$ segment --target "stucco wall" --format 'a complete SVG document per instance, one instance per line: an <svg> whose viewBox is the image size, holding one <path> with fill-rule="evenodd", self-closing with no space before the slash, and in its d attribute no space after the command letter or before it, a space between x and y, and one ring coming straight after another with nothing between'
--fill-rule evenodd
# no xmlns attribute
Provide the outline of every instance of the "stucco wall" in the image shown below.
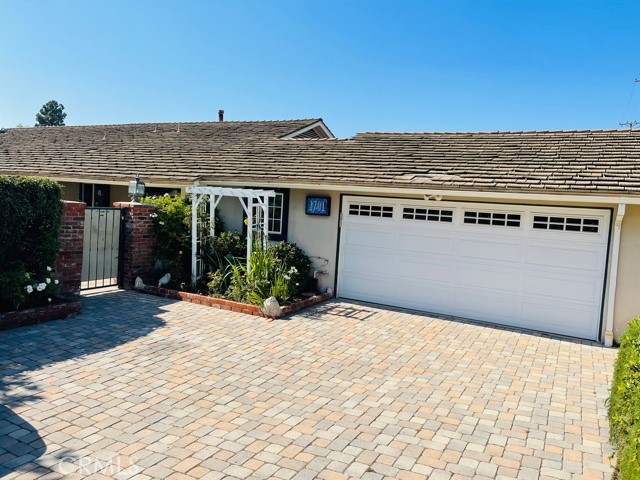
<svg viewBox="0 0 640 480"><path fill-rule="evenodd" d="M110 194L110 201L112 205L115 202L127 202L131 201L131 197L128 194L128 186L124 185L111 185Z"/></svg>
<svg viewBox="0 0 640 480"><path fill-rule="evenodd" d="M79 183L71 182L58 182L63 186L62 195L62 200L69 201L79 201Z"/></svg>
<svg viewBox="0 0 640 480"><path fill-rule="evenodd" d="M640 315L640 206L630 205L626 209L622 225L618 271L614 321L614 337L617 341L624 331L629 321L636 316Z"/></svg>
<svg viewBox="0 0 640 480"><path fill-rule="evenodd" d="M337 192L308 191L300 190L291 190L290 194L289 213L288 242L297 244L311 258L314 268L326 272L318 276L318 283L321 291L334 287L334 282L336 266L337 233L340 197ZM331 197L330 216L314 216L305 214L306 195L325 195Z"/></svg>
<svg viewBox="0 0 640 480"><path fill-rule="evenodd" d="M223 223L225 231L233 231L242 232L243 228L244 211L239 199L234 197L223 197L220 201L216 209L216 211Z"/></svg>

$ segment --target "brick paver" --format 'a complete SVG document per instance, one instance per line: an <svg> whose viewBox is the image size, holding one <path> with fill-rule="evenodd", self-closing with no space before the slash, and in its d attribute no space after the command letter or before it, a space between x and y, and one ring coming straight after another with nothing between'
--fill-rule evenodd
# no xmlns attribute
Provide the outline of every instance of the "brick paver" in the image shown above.
<svg viewBox="0 0 640 480"><path fill-rule="evenodd" d="M122 291L85 297L85 310L79 317L0 333L0 475L9 478L197 478L362 479L547 478L610 478L611 472L605 403L616 351L590 344L342 301L331 301L282 320L275 321Z"/></svg>

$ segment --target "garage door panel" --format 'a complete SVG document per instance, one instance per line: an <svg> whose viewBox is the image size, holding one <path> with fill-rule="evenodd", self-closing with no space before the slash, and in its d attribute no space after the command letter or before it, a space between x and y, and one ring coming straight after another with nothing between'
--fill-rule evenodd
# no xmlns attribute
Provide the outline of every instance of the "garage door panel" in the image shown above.
<svg viewBox="0 0 640 480"><path fill-rule="evenodd" d="M406 279L414 282L427 281L440 283L453 284L455 277L455 270L454 265L450 262L445 262L434 260L417 259L410 256L399 257L395 267L397 274L400 279ZM407 288L412 288L412 284L408 284Z"/></svg>
<svg viewBox="0 0 640 480"><path fill-rule="evenodd" d="M523 302L522 309L522 317L524 324L528 325L532 328L544 331L558 333L565 335L582 338L594 338L597 334L597 327L600 313L598 309L581 306L571 305L562 302L542 303L534 300L529 302Z"/></svg>
<svg viewBox="0 0 640 480"><path fill-rule="evenodd" d="M462 294L458 293L455 297L454 303L456 315L496 323L506 323L511 325L517 321L520 317L520 307L516 299L512 296L490 295L485 291L475 290L469 290Z"/></svg>
<svg viewBox="0 0 640 480"><path fill-rule="evenodd" d="M505 269L500 270L492 269L488 266L484 268L473 266L463 268L458 266L456 270L456 284L463 287L478 288L485 289L508 293L516 293L521 291L522 287L522 272L512 269L511 270Z"/></svg>
<svg viewBox="0 0 640 480"><path fill-rule="evenodd" d="M370 252L360 251L355 254L349 255L347 250L344 256L344 266L345 272L352 272L362 276L372 274L390 275L394 267L394 263L392 259L381 250L375 250Z"/></svg>
<svg viewBox="0 0 640 480"><path fill-rule="evenodd" d="M396 290L397 294L395 299L394 306L404 307L409 308L437 313L444 313L450 310L453 306L453 292L450 288L446 288L441 285L434 282L421 282L417 284L414 282L409 283L399 282Z"/></svg>
<svg viewBox="0 0 640 480"><path fill-rule="evenodd" d="M454 239L450 236L443 236L423 235L400 232L397 235L397 246L400 251L419 253L434 255L451 255L454 250Z"/></svg>
<svg viewBox="0 0 640 480"><path fill-rule="evenodd" d="M516 242L497 242L488 238L486 239L458 239L456 246L456 254L460 256L486 260L494 260L506 262L520 262L523 257L523 244Z"/></svg>
<svg viewBox="0 0 640 480"><path fill-rule="evenodd" d="M338 276L338 296L397 306L595 340L599 335L611 213L605 209L439 202L437 206L425 206L424 201L391 198L379 199L346 196L344 204ZM359 218L349 221L349 200L353 197L358 205L384 205L389 214L387 218ZM518 215L517 225L507 225L505 215ZM474 212L473 220L465 222L465 213ZM593 219L599 219L596 232Z"/></svg>
<svg viewBox="0 0 640 480"><path fill-rule="evenodd" d="M557 268L582 270L599 272L602 261L602 253L598 251L566 248L544 245L530 245L527 251L526 259L528 264L534 266L549 266Z"/></svg>
<svg viewBox="0 0 640 480"><path fill-rule="evenodd" d="M394 236L393 231L385 231L377 228L367 229L361 229L356 227L349 230L346 234L346 246L362 246L384 248L393 248Z"/></svg>
<svg viewBox="0 0 640 480"><path fill-rule="evenodd" d="M382 303L377 298L387 298L392 299L394 296L389 294L394 292L394 282L390 281L389 276L369 276L366 279L359 275L344 274L344 283L346 285L341 293L342 296L349 298Z"/></svg>
<svg viewBox="0 0 640 480"><path fill-rule="evenodd" d="M537 275L530 275L525 279L524 294L536 294L541 297L541 302L544 301L544 297L553 297L565 299L574 302L585 302L589 304L598 303L601 294L592 279L583 277L575 276Z"/></svg>

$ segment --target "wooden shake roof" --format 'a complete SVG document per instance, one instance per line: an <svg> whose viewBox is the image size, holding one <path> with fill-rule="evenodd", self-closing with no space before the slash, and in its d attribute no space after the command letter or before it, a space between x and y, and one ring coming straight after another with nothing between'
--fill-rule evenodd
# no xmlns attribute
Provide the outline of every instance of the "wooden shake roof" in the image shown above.
<svg viewBox="0 0 640 480"><path fill-rule="evenodd" d="M100 181L128 181L137 173L147 181L168 184L189 184L198 179L208 183L242 183L258 185L262 182L286 184L305 183L333 186L372 186L518 192L558 192L640 195L640 131L616 130L450 133L361 133L350 139L320 139L306 133L297 138L289 138L290 134L322 120L318 119L280 121L161 124L142 124L8 129L0 134L0 173L32 175Z"/></svg>

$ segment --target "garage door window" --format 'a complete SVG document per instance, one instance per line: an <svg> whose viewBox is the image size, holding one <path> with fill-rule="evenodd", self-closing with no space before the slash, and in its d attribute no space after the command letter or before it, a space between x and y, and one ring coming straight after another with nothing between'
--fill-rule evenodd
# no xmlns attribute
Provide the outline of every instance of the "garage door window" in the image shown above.
<svg viewBox="0 0 640 480"><path fill-rule="evenodd" d="M550 216L543 216L538 215L534 216L533 227L534 229L566 231L592 233L599 233L599 220L591 218L568 217Z"/></svg>
<svg viewBox="0 0 640 480"><path fill-rule="evenodd" d="M453 218L453 211L451 210L404 207L403 210L403 219L412 220L429 221L451 223Z"/></svg>
<svg viewBox="0 0 640 480"><path fill-rule="evenodd" d="M393 207L391 206L372 205L364 204L349 204L349 215L357 216L372 217L393 218Z"/></svg>
<svg viewBox="0 0 640 480"><path fill-rule="evenodd" d="M495 212L469 211L464 211L464 223L467 224L486 225L495 226L516 227L520 227L521 223L521 215L518 214Z"/></svg>

